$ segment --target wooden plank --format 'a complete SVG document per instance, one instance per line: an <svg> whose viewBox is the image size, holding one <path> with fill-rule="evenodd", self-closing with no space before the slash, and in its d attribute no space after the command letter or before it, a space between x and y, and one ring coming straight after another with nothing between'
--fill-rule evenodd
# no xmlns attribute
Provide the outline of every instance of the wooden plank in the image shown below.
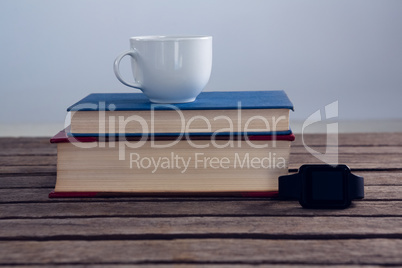
<svg viewBox="0 0 402 268"><path fill-rule="evenodd" d="M0 156L17 155L30 155L34 154L38 155L45 154L56 154L56 144L50 144L49 138L0 138Z"/></svg>
<svg viewBox="0 0 402 268"><path fill-rule="evenodd" d="M388 147L381 146L377 147L338 147L338 154L340 158L345 157L351 157L348 155L353 155L353 157L358 158L362 156L366 157L382 155L381 156L385 161L389 154L402 158L402 147ZM7 166L47 165L56 165L57 161L57 156L54 154L43 154L39 155L35 154L25 155L7 155L9 156L0 155L0 165ZM297 157L307 157L311 155L304 147L292 147L291 151L291 155ZM312 149L321 154L325 153L325 147L312 147Z"/></svg>
<svg viewBox="0 0 402 268"><path fill-rule="evenodd" d="M35 203L20 203L0 204L0 219L43 218L64 217L79 217L83 218L88 217L161 217L220 216L224 217L233 216L300 216L304 217L317 216L361 216L380 217L391 216L402 216L402 201L355 201L350 208L342 210L324 210L302 209L297 201L265 200L258 199L241 201L237 200L201 200L197 199L183 200L163 200L151 200L139 201L138 199L131 201L98 202L93 199L89 199L88 202L81 202L73 201L69 202Z"/></svg>
<svg viewBox="0 0 402 268"><path fill-rule="evenodd" d="M164 264L185 263L189 264L200 263L208 264L212 263L233 264L313 264L318 265L339 264L363 264L398 265L402 264L402 239L358 239L336 240L281 240L259 239L174 239L176 240L114 241L47 241L43 242L29 241L5 241L0 244L1 264L86 264L146 264L160 263Z"/></svg>
<svg viewBox="0 0 402 268"><path fill-rule="evenodd" d="M18 176L1 177L0 175L0 189L23 188L48 188L49 192L55 185L56 179L56 175L50 176L42 176L16 175ZM398 186L402 185L402 171L385 171L381 172L371 171L359 171L353 173L365 177L365 186L394 185ZM5 176L8 174L3 174Z"/></svg>
<svg viewBox="0 0 402 268"><path fill-rule="evenodd" d="M55 165L56 154L37 154L36 151L30 151L30 154L22 155L0 155L0 165L16 165L37 164L39 165L48 164ZM363 155L368 154L373 154L373 153L382 155L387 154L397 154L402 155L402 147L394 146L393 147L387 146L383 146L361 147L355 146L357 147L338 147L338 154L342 155L345 154ZM291 147L291 154L304 154L308 155L310 154L305 147ZM326 148L321 146L319 147L310 147L319 153L325 153Z"/></svg>
<svg viewBox="0 0 402 268"><path fill-rule="evenodd" d="M104 240L118 236L122 239L175 239L184 237L189 238L193 237L204 238L260 238L299 239L374 238L383 238L387 237L402 238L402 226L400 222L400 217L278 217L194 217L180 218L174 217L160 218L134 218L130 217L120 218L110 218L38 219L0 220L0 240L76 240L95 240L102 236Z"/></svg>
<svg viewBox="0 0 402 268"><path fill-rule="evenodd" d="M166 268L177 268L198 267L221 268L228 268L237 267L248 268L263 267L267 267L267 264L254 264L233 263L229 264L219 263L193 263L189 264L181 263L173 263L169 264L157 263L147 264L145 262L142 264L135 263L135 267L142 267L147 268L151 267ZM312 264L269 264L269 267L287 268L302 267L310 268ZM331 265L331 268L356 268L356 265ZM102 264L96 264L90 263L91 268L100 268L109 267L112 265ZM113 267L129 268L134 266L131 264L121 264L113 263ZM359 265L359 267L368 268L378 268L378 265ZM34 264L29 264L29 268L42 268L44 265ZM81 264L72 264L67 266L82 267L86 267L89 265ZM2 265L2 267L11 268L17 265ZM56 266L62 266L61 264Z"/></svg>
<svg viewBox="0 0 402 268"><path fill-rule="evenodd" d="M50 141L50 137L1 137L0 140L0 148L11 148L13 147L9 145L12 144L20 144L26 146L24 145L35 144L50 144L49 139Z"/></svg>
<svg viewBox="0 0 402 268"><path fill-rule="evenodd" d="M32 159L36 156L52 156L56 158L57 153L55 148L49 148L41 146L37 148L28 148L24 149L12 150L0 151L0 164L7 163L9 162L5 162L7 158L11 159L15 159L16 156L31 158ZM402 154L402 146L341 146L337 148L339 154L370 154L374 153L379 154ZM291 150L291 154L309 154L309 153L304 146L294 146L292 143ZM326 153L326 147L321 145L322 146L308 146L312 149L320 153Z"/></svg>
<svg viewBox="0 0 402 268"><path fill-rule="evenodd" d="M339 155L337 163L346 164L352 169L375 170L389 169L393 170L398 169L402 169L402 163L400 154L389 154L379 155L375 154L359 155L346 154L344 155ZM292 154L289 161L289 169L295 169L299 168L303 164L321 164L325 163L312 155ZM336 161L336 157L334 155L331 162Z"/></svg>
<svg viewBox="0 0 402 268"><path fill-rule="evenodd" d="M44 155L56 154L56 144L50 144L48 138L0 138L0 156L19 155ZM402 133L378 133L358 134L352 133L354 134L339 134L339 146L350 146L354 147L358 146L362 147L366 146L389 147L391 151L400 149L391 149L394 147L402 147ZM317 146L321 147L326 144L326 134L305 134L305 142L308 146L313 147ZM299 147L303 148L302 138L300 134L296 134L296 140L292 143L292 147L298 148ZM381 150L387 150L385 148Z"/></svg>
<svg viewBox="0 0 402 268"><path fill-rule="evenodd" d="M26 188L34 189L37 188L45 188L49 189L54 188L56 181L56 175L52 176L32 176L28 175L19 176L1 177L0 175L0 189ZM5 175L7 174L2 174Z"/></svg>
<svg viewBox="0 0 402 268"><path fill-rule="evenodd" d="M388 154L398 154L402 156L402 146L343 146L338 148L338 154L349 154L358 155L375 154L379 155ZM305 147L301 146L295 147L297 146L291 146L291 154L310 154ZM326 153L326 146L313 146L309 148L323 154Z"/></svg>
<svg viewBox="0 0 402 268"><path fill-rule="evenodd" d="M338 136L338 142L340 146L402 146L402 133L340 133ZM304 142L309 146L317 145L321 146L327 144L327 138L326 134L304 134ZM303 140L301 134L295 134L296 138L292 145L293 146L303 146Z"/></svg>
<svg viewBox="0 0 402 268"><path fill-rule="evenodd" d="M385 145L392 146L402 146L402 133L340 133L338 136L339 144L343 146L347 145L358 146L380 146L378 145L385 146ZM23 138L19 137L20 138L0 138L0 149L10 149L18 147L33 148L40 146L56 146L49 143L50 137L46 138L26 137ZM304 134L304 139L306 144L311 145L321 145L325 144L327 138L326 134ZM296 138L293 144L296 146L303 146L301 133L295 134Z"/></svg>
<svg viewBox="0 0 402 268"><path fill-rule="evenodd" d="M9 149L26 147L35 148L35 147L49 145L50 143L50 138L29 137L4 137L0 138L0 149L4 150Z"/></svg>
<svg viewBox="0 0 402 268"><path fill-rule="evenodd" d="M339 154L339 156L331 155L333 162L337 159L339 163L346 163L349 167L357 169L402 169L402 154L384 154L368 153L366 154ZM10 156L4 157L0 157L0 173L34 173L38 172L33 168L47 168L47 166L54 167L57 163L57 158L54 156ZM310 154L290 154L290 169L298 168L302 163L315 164L323 163L321 160ZM32 167L31 172L23 171L28 167Z"/></svg>
<svg viewBox="0 0 402 268"><path fill-rule="evenodd" d="M20 155L16 156L0 156L0 165L5 166L53 166L57 164L57 156L55 155Z"/></svg>
<svg viewBox="0 0 402 268"><path fill-rule="evenodd" d="M401 200L402 202L402 186L366 186L365 189L365 200Z"/></svg>
<svg viewBox="0 0 402 268"><path fill-rule="evenodd" d="M55 176L56 174L56 165L52 166L0 166L0 177L8 177L12 175L15 176L24 176L28 175L33 176Z"/></svg>
<svg viewBox="0 0 402 268"><path fill-rule="evenodd" d="M385 185L383 186L390 185L388 186L397 185L402 185L402 172L400 171L391 172L389 171L381 172L367 171L369 172L361 171L356 171L358 172L354 172L354 174L365 177L364 178L364 182L366 186Z"/></svg>
<svg viewBox="0 0 402 268"><path fill-rule="evenodd" d="M56 148L38 147L40 148L35 148L31 149L27 148L18 148L1 151L0 152L0 156L17 156L36 155L52 155L56 157L57 153L57 152Z"/></svg>
<svg viewBox="0 0 402 268"><path fill-rule="evenodd" d="M27 189L0 189L0 203L34 202L58 202L65 201L69 202L82 201L91 201L101 202L99 201L110 202L111 200L118 201L158 201L162 202L175 200L179 202L182 200L187 200L191 199L195 201L222 200L237 200L241 202L248 200L248 198L234 197L182 197L184 198L176 197L124 197L109 199L111 198L96 198L90 199L86 198L63 198L49 199L48 195L52 188L29 188ZM387 200L402 201L402 186L365 186L365 199L362 201ZM260 198L263 200L272 200L270 199Z"/></svg>

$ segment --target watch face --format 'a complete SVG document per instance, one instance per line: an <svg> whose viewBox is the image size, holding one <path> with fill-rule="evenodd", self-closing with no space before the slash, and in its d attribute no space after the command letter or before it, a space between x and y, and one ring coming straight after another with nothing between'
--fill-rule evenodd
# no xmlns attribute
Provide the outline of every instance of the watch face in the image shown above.
<svg viewBox="0 0 402 268"><path fill-rule="evenodd" d="M303 207L314 208L344 208L350 205L350 202L348 188L348 179L349 169L344 166L311 166L306 168L302 174L302 196L300 202Z"/></svg>

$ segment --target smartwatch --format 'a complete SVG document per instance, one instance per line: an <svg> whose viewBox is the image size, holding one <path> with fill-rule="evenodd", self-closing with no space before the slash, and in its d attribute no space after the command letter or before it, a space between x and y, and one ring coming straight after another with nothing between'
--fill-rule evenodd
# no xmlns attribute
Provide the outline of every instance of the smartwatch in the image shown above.
<svg viewBox="0 0 402 268"><path fill-rule="evenodd" d="M279 198L284 199L297 199L303 208L347 208L353 199L360 199L364 198L364 181L363 177L352 174L348 166L344 165L304 165L299 168L299 173L279 177L278 181L279 185Z"/></svg>

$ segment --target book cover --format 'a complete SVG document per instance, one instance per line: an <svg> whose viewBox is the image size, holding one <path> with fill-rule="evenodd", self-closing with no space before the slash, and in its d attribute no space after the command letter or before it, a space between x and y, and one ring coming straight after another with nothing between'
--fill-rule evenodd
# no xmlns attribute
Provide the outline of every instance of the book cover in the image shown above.
<svg viewBox="0 0 402 268"><path fill-rule="evenodd" d="M72 114L70 136L82 137L101 136L140 136L151 133L156 136L178 136L185 133L192 135L222 135L241 134L245 132L250 135L270 135L275 134L284 135L291 134L289 127L289 111L294 109L292 104L284 91L242 91L238 92L203 92L193 103L169 104L152 104L142 93L121 93L91 94L67 109Z"/></svg>
<svg viewBox="0 0 402 268"><path fill-rule="evenodd" d="M242 109L288 109L293 110L293 104L282 89L277 91L241 91L201 92L194 102L188 103L168 104L182 110L214 110L237 109L240 101ZM66 111L111 111L141 111L153 109L156 111L161 110L166 110L171 109L165 104L159 105L151 102L143 93L93 93L69 107Z"/></svg>

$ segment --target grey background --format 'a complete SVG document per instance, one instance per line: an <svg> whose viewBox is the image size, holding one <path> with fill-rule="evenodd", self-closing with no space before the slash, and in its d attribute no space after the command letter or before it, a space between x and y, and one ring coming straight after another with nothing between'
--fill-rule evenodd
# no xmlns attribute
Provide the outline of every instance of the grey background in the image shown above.
<svg viewBox="0 0 402 268"><path fill-rule="evenodd" d="M284 89L296 107L291 119L302 121L315 111L334 101L339 100L339 120L377 120L402 118L399 107L402 96L402 1L303 1L207 0L199 1L179 0L159 1L155 0L133 1L37 1L1 0L0 5L0 125L32 123L64 123L67 107L88 94L95 92L135 92L118 81L113 74L112 65L115 57L129 47L128 37L142 35L212 35L214 39L213 69L210 81L205 90L211 91L234 90L267 90ZM129 62L127 58L122 64L123 74L129 77Z"/></svg>

